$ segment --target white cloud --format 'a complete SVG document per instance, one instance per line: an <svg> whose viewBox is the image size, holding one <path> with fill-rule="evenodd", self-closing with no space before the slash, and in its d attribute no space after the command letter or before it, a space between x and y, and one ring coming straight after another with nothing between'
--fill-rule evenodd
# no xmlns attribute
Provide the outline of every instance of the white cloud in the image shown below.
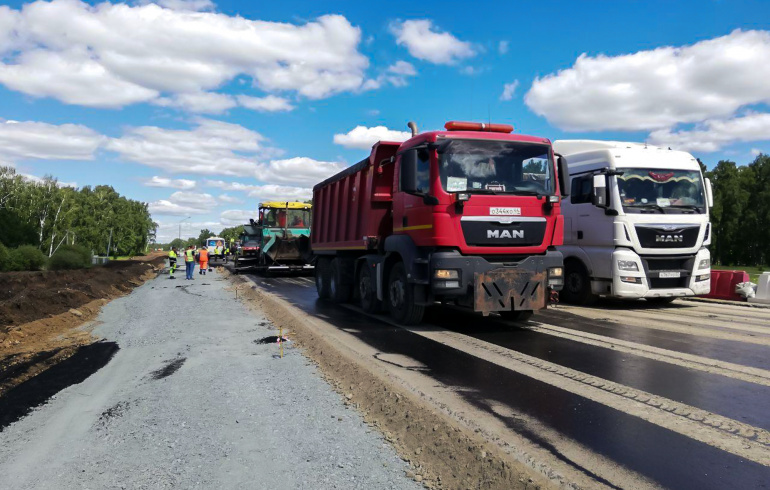
<svg viewBox="0 0 770 490"><path fill-rule="evenodd" d="M343 164L336 162L328 162L315 160L307 157L296 157L288 159L274 160L264 164L259 164L256 176L259 181L283 184L291 184L311 186L335 174L344 168Z"/></svg>
<svg viewBox="0 0 770 490"><path fill-rule="evenodd" d="M117 153L125 160L161 169L169 173L182 173L212 175L253 176L259 168L256 162L257 156L275 151L262 147L263 138L259 133L235 124L201 118L195 120L197 126L191 130L170 129L151 126L131 128L120 138L113 138L107 143L106 148Z"/></svg>
<svg viewBox="0 0 770 490"><path fill-rule="evenodd" d="M21 176L25 179L32 182L39 183L43 183L46 179L30 174L22 173ZM63 188L64 187L77 188L78 186L76 182L63 182L57 180L56 183L57 187Z"/></svg>
<svg viewBox="0 0 770 490"><path fill-rule="evenodd" d="M294 91L313 100L342 92L359 90L364 82L369 60L358 51L362 32L341 15L327 15L300 25L254 20L212 12L190 11L210 6L210 2L165 0L159 3L175 8L163 8L157 4L135 5L104 2L93 6L78 0L54 0L28 3L19 11L0 6L0 82L13 90L40 97L53 97L66 103L97 107L116 107L165 97L174 103L176 94L198 94L212 91L240 76L249 77L258 88L267 91Z"/></svg>
<svg viewBox="0 0 770 490"><path fill-rule="evenodd" d="M509 41L505 40L501 40L498 44L498 52L502 55L506 54L509 50Z"/></svg>
<svg viewBox="0 0 770 490"><path fill-rule="evenodd" d="M378 89L388 84L397 87L403 87L408 85L408 77L416 76L417 72L415 68L411 63L400 60L387 68L386 72L373 79L366 80L362 86L362 90L373 90Z"/></svg>
<svg viewBox="0 0 770 490"><path fill-rule="evenodd" d="M256 198L259 202L270 201L302 201L312 198L312 189L293 186L283 186L270 184L256 186L248 193L249 197Z"/></svg>
<svg viewBox="0 0 770 490"><path fill-rule="evenodd" d="M82 125L68 124L58 125L29 121L20 122L0 119L0 159L9 161L30 160L92 160L96 152L105 139L102 135Z"/></svg>
<svg viewBox="0 0 770 490"><path fill-rule="evenodd" d="M255 211L245 210L238 210L234 209L223 211L220 215L220 219L222 223L228 226L232 226L242 224L247 224L250 218L255 219L257 218L257 214Z"/></svg>
<svg viewBox="0 0 770 490"><path fill-rule="evenodd" d="M770 101L770 62L770 31L735 31L728 35L681 47L665 47L612 57L604 55L590 56L582 54L570 68L536 79L525 97L526 104L536 113L547 118L554 125L567 130L639 130L667 128L675 125L731 116L741 107Z"/></svg>
<svg viewBox="0 0 770 490"><path fill-rule="evenodd" d="M367 127L359 125L347 133L341 134L335 134L333 138L334 143L348 148L352 148L368 150L378 141L392 141L401 142L405 141L411 137L411 133L402 131L392 130L384 126Z"/></svg>
<svg viewBox="0 0 770 490"><path fill-rule="evenodd" d="M388 67L388 72L404 76L415 76L417 73L415 67L411 63L401 60Z"/></svg>
<svg viewBox="0 0 770 490"><path fill-rule="evenodd" d="M180 224L180 220L165 221L161 219L154 219L158 224L156 239L157 243L167 243L179 237L186 239L192 237L198 237L201 229L209 229L217 233L224 227L219 221L200 221L196 222L188 220L184 220Z"/></svg>
<svg viewBox="0 0 770 490"><path fill-rule="evenodd" d="M409 20L392 24L390 28L396 38L397 44L405 46L413 57L436 64L454 64L463 59L471 57L476 54L470 43L461 41L448 32L441 32L436 29L431 20L424 19L422 20Z"/></svg>
<svg viewBox="0 0 770 490"><path fill-rule="evenodd" d="M171 97L166 97L158 98L152 102L156 105L166 107L175 107L192 113L215 114L221 114L237 105L235 99L229 95L211 92L195 92L193 93L186 93L176 94Z"/></svg>
<svg viewBox="0 0 770 490"><path fill-rule="evenodd" d="M154 215L174 215L178 216L191 215L200 215L210 213L218 204L215 199L211 194L180 191L176 191L166 200L160 200L149 203L148 207L150 212Z"/></svg>
<svg viewBox="0 0 770 490"><path fill-rule="evenodd" d="M519 80L515 80L510 83L504 84L504 88L500 98L501 101L511 101L519 84Z"/></svg>
<svg viewBox="0 0 770 490"><path fill-rule="evenodd" d="M754 156L758 156L761 154L767 154L767 152L757 148L752 148L750 151L750 153Z"/></svg>
<svg viewBox="0 0 770 490"><path fill-rule="evenodd" d="M204 11L214 10L215 4L210 0L158 0L154 2L163 7L175 10ZM140 2L143 4L152 3L147 1L145 2Z"/></svg>
<svg viewBox="0 0 770 490"><path fill-rule="evenodd" d="M649 141L655 145L668 146L674 149L686 151L714 152L729 144L737 142L764 141L770 141L770 113L750 113L740 117L725 119L714 119L708 120L694 129L675 131L668 129L653 131L649 137Z"/></svg>
<svg viewBox="0 0 770 490"><path fill-rule="evenodd" d="M249 192L253 190L259 186L252 184L244 184L240 182L229 182L221 180L210 180L206 179L200 184L204 187L218 188L222 190L244 192Z"/></svg>
<svg viewBox="0 0 770 490"><path fill-rule="evenodd" d="M236 192L247 192L249 197L256 198L259 202L264 201L277 200L281 201L290 200L305 200L312 197L312 189L306 187L278 185L274 184L257 185L253 184L245 184L238 182L228 182L220 180L205 180L202 184L203 186L217 188L224 190Z"/></svg>
<svg viewBox="0 0 770 490"><path fill-rule="evenodd" d="M244 202L243 200L229 195L227 194L222 194L217 197L219 201L231 204L240 204Z"/></svg>
<svg viewBox="0 0 770 490"><path fill-rule="evenodd" d="M290 111L296 108L287 99L271 95L260 98L243 95L238 95L237 98L239 105L248 109L264 112L275 112Z"/></svg>
<svg viewBox="0 0 770 490"><path fill-rule="evenodd" d="M180 179L173 179L157 176L153 176L153 177L142 182L144 185L149 187L170 188L184 190L189 190L196 187L196 183L194 180Z"/></svg>

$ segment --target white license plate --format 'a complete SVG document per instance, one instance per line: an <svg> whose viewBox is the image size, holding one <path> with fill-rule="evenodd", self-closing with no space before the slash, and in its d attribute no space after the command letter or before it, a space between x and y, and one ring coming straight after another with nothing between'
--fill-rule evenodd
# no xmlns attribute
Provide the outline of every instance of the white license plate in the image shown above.
<svg viewBox="0 0 770 490"><path fill-rule="evenodd" d="M660 272L659 275L660 278L679 278L681 277L681 273L679 272Z"/></svg>
<svg viewBox="0 0 770 490"><path fill-rule="evenodd" d="M521 216L521 208L509 207L490 207L490 215L495 216Z"/></svg>

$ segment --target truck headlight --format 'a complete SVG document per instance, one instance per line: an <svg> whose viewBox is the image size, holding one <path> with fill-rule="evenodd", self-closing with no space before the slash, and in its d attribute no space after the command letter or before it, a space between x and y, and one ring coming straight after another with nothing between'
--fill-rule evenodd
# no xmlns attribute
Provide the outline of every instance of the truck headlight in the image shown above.
<svg viewBox="0 0 770 490"><path fill-rule="evenodd" d="M701 275L697 275L695 278L696 282L698 282L705 281L710 279L710 274L705 274Z"/></svg>
<svg viewBox="0 0 770 490"><path fill-rule="evenodd" d="M561 267L554 267L548 269L548 276L551 278L556 278L563 277L563 268Z"/></svg>
<svg viewBox="0 0 770 490"><path fill-rule="evenodd" d="M547 281L548 287L555 290L559 291L563 287L564 281L564 276L563 278L564 271L562 267L553 267L548 269L548 274Z"/></svg>
<svg viewBox="0 0 770 490"><path fill-rule="evenodd" d="M635 261L629 260L617 260L618 270L625 271L639 271L638 265Z"/></svg>
<svg viewBox="0 0 770 490"><path fill-rule="evenodd" d="M459 279L459 271L452 269L436 269L434 272L434 278L439 279Z"/></svg>
<svg viewBox="0 0 770 490"><path fill-rule="evenodd" d="M698 269L709 269L710 267L710 258L705 258L707 259L701 259L699 263Z"/></svg>

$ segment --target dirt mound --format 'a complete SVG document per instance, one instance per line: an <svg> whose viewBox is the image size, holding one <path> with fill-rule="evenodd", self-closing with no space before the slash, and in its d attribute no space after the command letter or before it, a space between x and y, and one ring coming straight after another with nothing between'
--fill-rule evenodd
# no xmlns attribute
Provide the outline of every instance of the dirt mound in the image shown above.
<svg viewBox="0 0 770 490"><path fill-rule="evenodd" d="M104 266L99 266L88 269L67 271L18 272L0 273L0 335L8 332L11 327L66 312L86 304L96 299L115 297L124 294L140 283L140 279L150 268L162 265L163 257L158 255L146 258L112 262Z"/></svg>
<svg viewBox="0 0 770 490"><path fill-rule="evenodd" d="M78 328L85 322L94 319L109 300L128 294L135 287L154 277L163 264L164 257L159 253L126 261L118 261L86 270L0 273L0 401L5 393L76 354L82 346L90 345L96 340L88 329Z"/></svg>

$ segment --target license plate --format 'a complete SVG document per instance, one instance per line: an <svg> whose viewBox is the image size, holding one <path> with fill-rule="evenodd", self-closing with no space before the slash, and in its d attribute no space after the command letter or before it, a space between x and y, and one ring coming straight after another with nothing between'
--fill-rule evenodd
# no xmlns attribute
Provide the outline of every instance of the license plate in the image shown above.
<svg viewBox="0 0 770 490"><path fill-rule="evenodd" d="M659 272L659 278L678 278L682 277L680 272Z"/></svg>
<svg viewBox="0 0 770 490"><path fill-rule="evenodd" d="M490 207L490 215L495 216L521 216L521 208L509 207Z"/></svg>

